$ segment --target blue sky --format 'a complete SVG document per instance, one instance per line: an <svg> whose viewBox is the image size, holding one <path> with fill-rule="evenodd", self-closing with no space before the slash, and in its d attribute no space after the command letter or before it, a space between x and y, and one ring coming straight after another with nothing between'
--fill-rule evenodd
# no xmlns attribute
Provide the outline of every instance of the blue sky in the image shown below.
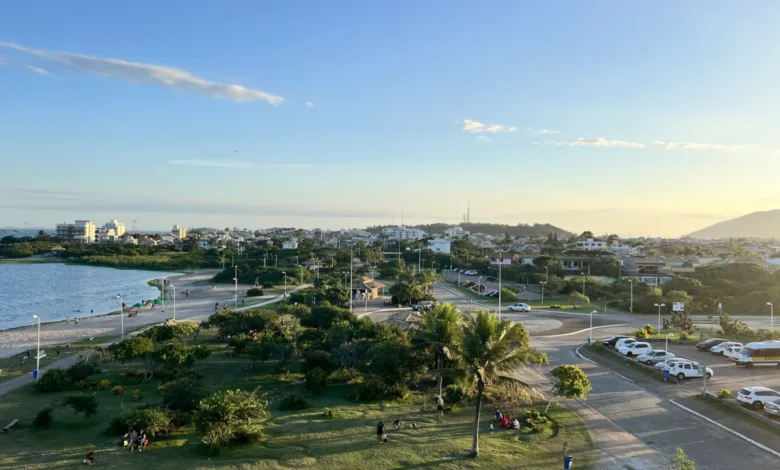
<svg viewBox="0 0 780 470"><path fill-rule="evenodd" d="M137 220L142 228L157 229L172 225L264 227L280 224L331 228L397 222L458 221L471 200L472 219L491 223L550 222L568 229L638 235L679 235L743 213L780 207L780 195L774 182L778 171L780 89L775 84L780 62L780 5L775 2L622 2L616 1L482 2L145 2L82 2L68 5L52 2L45 8L20 3L6 5L0 19L0 225L50 225L75 218Z"/></svg>

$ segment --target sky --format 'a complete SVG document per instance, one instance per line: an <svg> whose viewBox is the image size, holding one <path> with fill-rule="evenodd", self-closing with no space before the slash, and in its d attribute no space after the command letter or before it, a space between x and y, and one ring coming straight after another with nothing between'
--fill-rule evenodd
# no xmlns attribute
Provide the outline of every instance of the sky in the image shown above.
<svg viewBox="0 0 780 470"><path fill-rule="evenodd" d="M568 230L636 236L677 236L749 212L780 208L780 193L775 182L780 171L780 88L775 84L780 71L780 3L773 1L545 1L273 1L170 1L86 2L8 3L0 16L0 226L53 226L59 222L88 218L99 224L114 218L147 230L200 226L342 228L382 224L459 223L470 203L472 221L496 223L551 223Z"/></svg>

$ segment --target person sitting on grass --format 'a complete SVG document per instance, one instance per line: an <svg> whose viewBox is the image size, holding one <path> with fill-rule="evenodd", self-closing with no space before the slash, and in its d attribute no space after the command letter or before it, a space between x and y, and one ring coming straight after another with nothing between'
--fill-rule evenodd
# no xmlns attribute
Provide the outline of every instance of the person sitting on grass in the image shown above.
<svg viewBox="0 0 780 470"><path fill-rule="evenodd" d="M95 464L94 463L95 458L93 452L89 452L86 456L84 460L84 464L89 465Z"/></svg>
<svg viewBox="0 0 780 470"><path fill-rule="evenodd" d="M136 448L139 452L146 448L145 447L148 443L148 439L146 433L142 430L141 430L138 436L137 442L136 444Z"/></svg>

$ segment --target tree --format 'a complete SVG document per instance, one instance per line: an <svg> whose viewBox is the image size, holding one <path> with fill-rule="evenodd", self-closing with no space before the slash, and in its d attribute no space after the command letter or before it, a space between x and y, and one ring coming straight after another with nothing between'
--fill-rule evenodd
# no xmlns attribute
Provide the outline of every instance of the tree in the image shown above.
<svg viewBox="0 0 780 470"><path fill-rule="evenodd" d="M179 340L173 340L156 350L152 355L152 360L164 369L171 371L176 371L183 367L187 368L192 367L196 359L191 349L186 344Z"/></svg>
<svg viewBox="0 0 780 470"><path fill-rule="evenodd" d="M48 369L40 378L36 383L39 391L44 392L57 392L63 390L68 383L68 377L64 369L58 368Z"/></svg>
<svg viewBox="0 0 780 470"><path fill-rule="evenodd" d="M328 373L320 367L314 367L314 368L306 372L304 385L306 389L314 393L320 393L325 389L327 385Z"/></svg>
<svg viewBox="0 0 780 470"><path fill-rule="evenodd" d="M163 405L171 410L189 412L197 409L201 400L205 398L206 394L200 382L189 378L185 378L169 382L159 387L163 396Z"/></svg>
<svg viewBox="0 0 780 470"><path fill-rule="evenodd" d="M326 329L330 328L333 323L344 321L354 321L355 317L348 309L332 306L316 306L311 309L311 313L301 318L300 323L303 326L311 328Z"/></svg>
<svg viewBox="0 0 780 470"><path fill-rule="evenodd" d="M153 437L160 433L164 433L170 431L172 427L172 417L170 413L164 410L153 408L137 408L127 413L123 418L123 420L127 426L136 429L143 429Z"/></svg>
<svg viewBox="0 0 780 470"><path fill-rule="evenodd" d="M513 302L517 300L517 294L509 288L503 287L502 286L501 291L502 300L508 301L509 302Z"/></svg>
<svg viewBox="0 0 780 470"><path fill-rule="evenodd" d="M462 316L455 305L447 303L437 305L424 313L421 320L422 329L421 336L423 340L432 345L435 352L437 368L437 395L442 396L442 375L441 370L444 357L450 358L450 348L457 345L462 333L461 325L462 321Z"/></svg>
<svg viewBox="0 0 780 470"><path fill-rule="evenodd" d="M97 413L98 403L95 397L91 395L84 395L82 396L71 396L66 398L63 402L63 406L71 406L76 413L84 413L84 417L87 418L96 414Z"/></svg>
<svg viewBox="0 0 780 470"><path fill-rule="evenodd" d="M592 232L590 231L585 231L578 237L581 239L593 238L594 237Z"/></svg>
<svg viewBox="0 0 780 470"><path fill-rule="evenodd" d="M462 346L458 350L469 381L473 382L476 392L473 442L471 454L476 457L479 453L479 430L481 407L487 389L490 385L503 382L508 382L518 386L518 391L526 400L530 397L527 386L521 382L503 375L537 360L538 356L529 346L530 336L523 326L507 320L499 321L496 315L484 311L480 311L465 321Z"/></svg>
<svg viewBox="0 0 780 470"><path fill-rule="evenodd" d="M268 417L267 402L261 399L253 393L237 390L225 390L217 393L201 401L199 410L195 414L196 429L203 435L203 442L216 452L221 452L232 441L243 439L257 439L262 429L259 421Z"/></svg>
<svg viewBox="0 0 780 470"><path fill-rule="evenodd" d="M562 365L552 370L551 375L557 379L549 398L548 403L545 409L545 416L547 413L554 397L558 396L570 399L576 398L584 400L587 394L592 388L587 376L578 365Z"/></svg>
<svg viewBox="0 0 780 470"><path fill-rule="evenodd" d="M681 448L677 448L675 456L670 462L668 469L671 470L695 470L695 463L689 459L685 453Z"/></svg>
<svg viewBox="0 0 780 470"><path fill-rule="evenodd" d="M66 371L66 373L70 378L74 382L78 382L86 380L88 376L94 374L98 372L96 367L92 364L85 362L79 362L69 367Z"/></svg>
<svg viewBox="0 0 780 470"><path fill-rule="evenodd" d="M584 304L586 305L590 303L590 298L585 295L579 292L572 292L568 295L568 299L576 308L580 304Z"/></svg>
<svg viewBox="0 0 780 470"><path fill-rule="evenodd" d="M137 337L132 339L127 339L120 342L109 345L108 350L116 360L118 360L123 363L125 362L132 363L133 359L145 357L148 354L154 351L154 343L152 339L147 337Z"/></svg>

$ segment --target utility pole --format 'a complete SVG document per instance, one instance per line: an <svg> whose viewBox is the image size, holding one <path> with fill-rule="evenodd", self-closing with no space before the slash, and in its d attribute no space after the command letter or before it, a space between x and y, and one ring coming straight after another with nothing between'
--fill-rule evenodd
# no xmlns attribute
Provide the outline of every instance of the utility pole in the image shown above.
<svg viewBox="0 0 780 470"><path fill-rule="evenodd" d="M165 312L165 305L164 300L165 296L164 291L165 293L165 278L161 278L161 292L162 308L162 312Z"/></svg>
<svg viewBox="0 0 780 470"><path fill-rule="evenodd" d="M235 285L234 304L236 309L237 309L238 293L238 281L237 270L237 266L234 266L234 281Z"/></svg>
<svg viewBox="0 0 780 470"><path fill-rule="evenodd" d="M353 251L354 250L350 249L350 268L349 279L350 283L349 288L349 298L350 312L354 311L353 310L353 294L352 290L353 280Z"/></svg>
<svg viewBox="0 0 780 470"><path fill-rule="evenodd" d="M503 259L501 250L498 251L499 257L499 276L498 309L498 320L501 321L501 300L502 278L502 269Z"/></svg>

